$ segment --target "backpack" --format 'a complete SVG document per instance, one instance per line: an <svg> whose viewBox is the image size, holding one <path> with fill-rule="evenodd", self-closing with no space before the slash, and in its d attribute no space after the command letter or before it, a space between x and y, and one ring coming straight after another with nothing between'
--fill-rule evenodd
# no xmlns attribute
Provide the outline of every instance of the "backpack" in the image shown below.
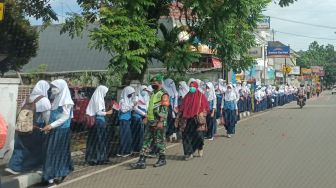
<svg viewBox="0 0 336 188"><path fill-rule="evenodd" d="M29 102L28 98L24 105L21 109L18 115L17 119L16 126L15 130L20 133L32 133L34 126L34 125L36 118L36 103L41 100L45 96L38 96L33 102Z"/></svg>
<svg viewBox="0 0 336 188"><path fill-rule="evenodd" d="M7 137L7 123L6 123L4 118L0 113L0 149L1 149L5 146Z"/></svg>

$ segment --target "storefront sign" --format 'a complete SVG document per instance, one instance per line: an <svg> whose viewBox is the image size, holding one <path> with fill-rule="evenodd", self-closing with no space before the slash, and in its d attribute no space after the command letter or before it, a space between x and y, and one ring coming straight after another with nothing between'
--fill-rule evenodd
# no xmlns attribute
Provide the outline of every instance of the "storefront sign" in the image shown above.
<svg viewBox="0 0 336 188"><path fill-rule="evenodd" d="M290 75L300 75L300 66L294 66L289 74Z"/></svg>
<svg viewBox="0 0 336 188"><path fill-rule="evenodd" d="M301 70L301 74L304 75L308 75L312 74L312 70L311 69L303 68Z"/></svg>
<svg viewBox="0 0 336 188"><path fill-rule="evenodd" d="M271 58L285 58L290 56L290 47L288 46L282 46L278 47L267 47L267 56Z"/></svg>
<svg viewBox="0 0 336 188"><path fill-rule="evenodd" d="M257 28L260 29L270 29L270 17L269 16L265 16L258 24Z"/></svg>
<svg viewBox="0 0 336 188"><path fill-rule="evenodd" d="M249 55L254 58L262 58L263 54L262 54L263 52L262 47L255 47L251 48L248 52Z"/></svg>

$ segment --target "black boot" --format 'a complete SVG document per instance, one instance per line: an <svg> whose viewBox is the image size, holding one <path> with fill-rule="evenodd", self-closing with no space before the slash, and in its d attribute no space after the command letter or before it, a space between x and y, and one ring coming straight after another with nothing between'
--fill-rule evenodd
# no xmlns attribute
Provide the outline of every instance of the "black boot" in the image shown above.
<svg viewBox="0 0 336 188"><path fill-rule="evenodd" d="M160 167L166 165L166 160L165 155L160 155L158 160L156 164L154 164L154 167Z"/></svg>
<svg viewBox="0 0 336 188"><path fill-rule="evenodd" d="M139 159L137 163L130 164L130 167L133 169L145 169L146 167L146 157L144 155L140 155Z"/></svg>

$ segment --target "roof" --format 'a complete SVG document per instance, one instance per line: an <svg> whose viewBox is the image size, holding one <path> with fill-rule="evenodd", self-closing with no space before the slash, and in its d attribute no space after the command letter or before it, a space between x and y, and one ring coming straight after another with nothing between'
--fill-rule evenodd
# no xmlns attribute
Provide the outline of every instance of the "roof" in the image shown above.
<svg viewBox="0 0 336 188"><path fill-rule="evenodd" d="M111 58L111 57L107 52L91 49L89 47L89 40L88 31L84 31L82 38L78 37L72 38L67 34L60 35L61 25L51 25L41 32L40 33L39 44L39 48L37 52L37 56L31 59L29 63L23 67L23 72L27 72L36 71L41 64L47 64L47 72L64 72L94 70L105 70L107 67Z"/></svg>

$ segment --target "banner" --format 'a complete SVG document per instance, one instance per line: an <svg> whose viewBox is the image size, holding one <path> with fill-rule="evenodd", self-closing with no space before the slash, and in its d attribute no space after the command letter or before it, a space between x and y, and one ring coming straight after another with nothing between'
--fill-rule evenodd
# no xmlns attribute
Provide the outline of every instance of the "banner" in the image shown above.
<svg viewBox="0 0 336 188"><path fill-rule="evenodd" d="M288 46L282 46L278 47L267 47L267 56L271 58L286 58L290 57L290 47Z"/></svg>

